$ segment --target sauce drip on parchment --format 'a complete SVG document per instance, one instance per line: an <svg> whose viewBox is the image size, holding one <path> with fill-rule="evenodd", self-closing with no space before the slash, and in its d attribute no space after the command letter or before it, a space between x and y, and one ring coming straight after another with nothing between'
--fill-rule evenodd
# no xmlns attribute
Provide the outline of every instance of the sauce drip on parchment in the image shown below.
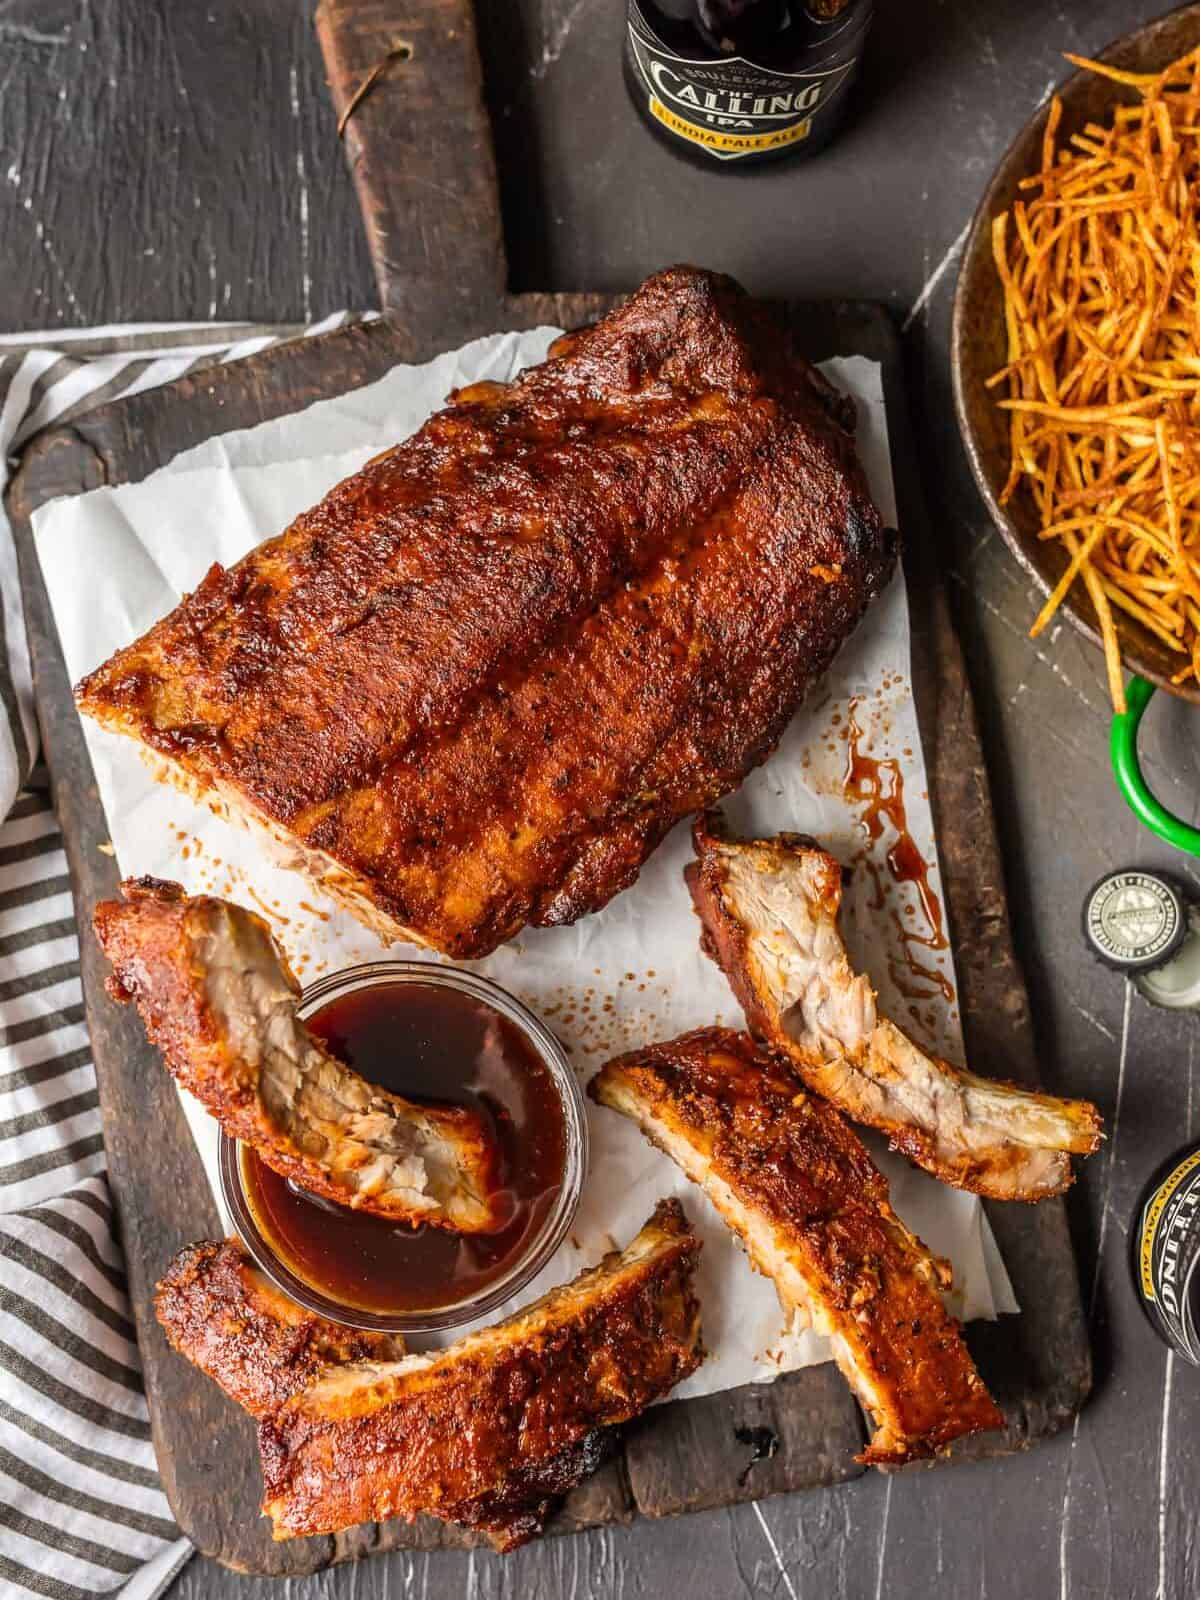
<svg viewBox="0 0 1200 1600"><path fill-rule="evenodd" d="M906 924L893 912L904 950L904 966L894 959L889 961L890 975L898 990L909 1000L929 1000L939 993L947 1002L954 999L954 986L945 974L916 958L912 945L936 951L948 948L942 904L930 881L931 863L926 860L909 831L901 766L894 757L873 757L863 747L864 731L856 715L862 697L854 696L849 703L845 733L847 758L843 782L845 796L862 807L859 820L871 844L881 840L887 824L896 836L885 857L890 876L899 885L913 885L926 927ZM878 863L868 858L863 861L875 891L867 907L875 912L884 908L884 888Z"/></svg>
<svg viewBox="0 0 1200 1600"><path fill-rule="evenodd" d="M307 1019L307 1026L330 1051L370 1081L416 1102L466 1106L482 1114L498 1142L501 1159L500 1180L510 1199L510 1220L496 1233L467 1236L428 1226L411 1228L312 1198L266 1167L251 1150L242 1151L246 1198L263 1234L297 1276L341 1304L384 1315L440 1308L473 1296L506 1273L541 1230L561 1188L565 1172L566 1130L560 1095L550 1072L520 1029L483 1002L461 992L431 984L405 983L370 986L338 997Z"/></svg>

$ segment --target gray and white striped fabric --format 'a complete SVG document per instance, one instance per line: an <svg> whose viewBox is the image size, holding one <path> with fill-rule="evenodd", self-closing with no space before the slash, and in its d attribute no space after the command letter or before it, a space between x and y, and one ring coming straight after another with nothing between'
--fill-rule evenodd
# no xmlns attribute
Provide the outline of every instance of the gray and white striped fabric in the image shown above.
<svg viewBox="0 0 1200 1600"><path fill-rule="evenodd" d="M37 767L36 723L11 531L0 509L0 1220L0 1600L74 1600L121 1591L124 1600L150 1600L164 1589L191 1552L173 1522L158 1479L105 1167L97 1092L83 1012L75 918L66 864L44 770ZM109 329L73 336L0 338L0 492L16 452L39 429L112 399L170 381L197 365L239 358L285 337L328 330L349 319L342 313L310 329L231 326Z"/></svg>

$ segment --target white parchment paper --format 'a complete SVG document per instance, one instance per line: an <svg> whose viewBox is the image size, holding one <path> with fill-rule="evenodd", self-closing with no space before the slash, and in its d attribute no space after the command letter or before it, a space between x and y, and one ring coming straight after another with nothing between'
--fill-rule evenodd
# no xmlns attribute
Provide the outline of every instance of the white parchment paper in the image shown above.
<svg viewBox="0 0 1200 1600"><path fill-rule="evenodd" d="M373 385L262 426L220 436L184 453L143 482L56 501L35 513L35 536L72 681L146 629L198 583L212 561L230 565L374 455L414 430L457 384L508 377L544 355L555 329L485 338L421 367L399 367ZM735 827L770 832L789 828L813 834L853 870L843 916L851 956L872 975L885 1010L950 1059L962 1059L952 959L935 939L940 887L921 747L910 691L908 613L903 581L895 579L791 726L775 755L724 806ZM634 888L572 928L531 931L474 966L519 996L555 1028L582 1080L614 1052L713 1021L740 1024L739 1010L719 970L702 956L681 869L692 853L685 824L652 857ZM529 1300L631 1237L662 1194L678 1194L705 1241L698 1283L710 1358L679 1393L710 1393L828 1358L826 1342L809 1333L785 1336L777 1301L700 1193L623 1118L590 1105L590 1171L571 1239L520 1299ZM302 980L383 954L379 941L296 875L269 864L250 837L150 779L133 745L83 722L120 870L178 879L192 892L220 893L267 914ZM980 1204L894 1159L872 1138L872 1150L891 1181L895 1208L926 1242L954 1265L953 1309L967 1319L1017 1308ZM857 357L825 364L827 373L858 401L860 453L884 517L896 519L879 368ZM897 837L888 810L930 865L924 905L915 885L896 880L886 858ZM184 1096L191 1127L216 1189L215 1125ZM845 780L851 750L869 757L859 795L847 799ZM405 948L404 955L439 961L427 952ZM872 783L885 805L869 807Z"/></svg>

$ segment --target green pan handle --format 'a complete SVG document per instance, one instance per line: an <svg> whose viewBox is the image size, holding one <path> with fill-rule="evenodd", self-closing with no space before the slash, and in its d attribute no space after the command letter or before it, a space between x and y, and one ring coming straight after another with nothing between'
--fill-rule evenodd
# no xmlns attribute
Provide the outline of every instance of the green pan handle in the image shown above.
<svg viewBox="0 0 1200 1600"><path fill-rule="evenodd" d="M1126 687L1127 710L1113 717L1110 745L1112 764L1118 788L1132 811L1145 826L1174 847L1194 855L1200 855L1200 830L1190 825L1166 809L1150 790L1140 768L1137 743L1140 722L1155 690L1155 685L1135 675Z"/></svg>

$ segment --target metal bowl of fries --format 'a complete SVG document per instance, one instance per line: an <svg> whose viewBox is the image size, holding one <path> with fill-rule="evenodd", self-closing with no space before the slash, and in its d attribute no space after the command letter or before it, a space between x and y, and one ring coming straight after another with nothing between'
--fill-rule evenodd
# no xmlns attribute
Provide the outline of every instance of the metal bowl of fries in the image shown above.
<svg viewBox="0 0 1200 1600"><path fill-rule="evenodd" d="M1200 834L1163 811L1142 782L1136 759L1136 729L1154 685L1200 703L1200 218L1193 198L1200 183L1200 4L1174 11L1112 45L1064 82L1013 142L979 204L960 266L953 316L952 365L957 415L976 482L1007 544L1047 598L1030 631L1039 632L1060 612L1104 651L1114 710L1114 766L1120 788L1144 822L1178 846L1200 854Z"/></svg>

